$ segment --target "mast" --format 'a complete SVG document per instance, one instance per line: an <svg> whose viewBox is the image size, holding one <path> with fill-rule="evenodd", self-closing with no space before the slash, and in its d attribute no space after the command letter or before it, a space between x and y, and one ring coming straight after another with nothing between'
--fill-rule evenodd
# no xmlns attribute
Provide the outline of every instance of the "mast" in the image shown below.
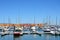
<svg viewBox="0 0 60 40"><path fill-rule="evenodd" d="M57 24L57 16L56 18L56 26Z"/></svg>
<svg viewBox="0 0 60 40"><path fill-rule="evenodd" d="M18 24L20 24L20 18L18 16Z"/></svg>
<svg viewBox="0 0 60 40"><path fill-rule="evenodd" d="M46 16L45 21L45 25L44 23L45 27L47 27L48 23L48 19L47 21L48 18Z"/></svg>
<svg viewBox="0 0 60 40"><path fill-rule="evenodd" d="M35 23L35 15L34 17L34 25Z"/></svg>
<svg viewBox="0 0 60 40"><path fill-rule="evenodd" d="M10 18L8 18L8 23L10 27L11 22Z"/></svg>
<svg viewBox="0 0 60 40"><path fill-rule="evenodd" d="M49 17L49 26L50 24L50 15Z"/></svg>
<svg viewBox="0 0 60 40"><path fill-rule="evenodd" d="M60 25L60 18L59 20L59 27Z"/></svg>

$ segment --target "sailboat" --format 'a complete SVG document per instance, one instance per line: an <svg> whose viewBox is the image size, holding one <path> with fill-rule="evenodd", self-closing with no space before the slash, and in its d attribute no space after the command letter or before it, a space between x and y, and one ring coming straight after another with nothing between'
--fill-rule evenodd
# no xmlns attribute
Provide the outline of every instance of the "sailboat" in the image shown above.
<svg viewBox="0 0 60 40"><path fill-rule="evenodd" d="M59 34L58 29L57 20L57 16L56 19L56 25L53 26L55 27L51 27L51 33L57 35Z"/></svg>
<svg viewBox="0 0 60 40"><path fill-rule="evenodd" d="M50 32L50 15L49 18L49 25L47 22L43 28L43 31L46 32Z"/></svg>
<svg viewBox="0 0 60 40"><path fill-rule="evenodd" d="M36 28L35 21L35 16L34 19L34 24L32 25L35 25L31 27L32 31L32 32L36 32Z"/></svg>
<svg viewBox="0 0 60 40"><path fill-rule="evenodd" d="M22 32L23 28L23 27L18 26L14 26L14 36L19 36L23 34Z"/></svg>

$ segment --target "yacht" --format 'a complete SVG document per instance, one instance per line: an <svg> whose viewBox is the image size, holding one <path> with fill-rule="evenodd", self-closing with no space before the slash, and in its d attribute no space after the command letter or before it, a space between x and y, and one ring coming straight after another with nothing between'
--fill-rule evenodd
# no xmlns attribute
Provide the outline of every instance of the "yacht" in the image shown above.
<svg viewBox="0 0 60 40"><path fill-rule="evenodd" d="M22 31L24 29L17 27L16 27L14 31L14 37L15 35L18 36L23 34Z"/></svg>
<svg viewBox="0 0 60 40"><path fill-rule="evenodd" d="M55 26L51 26L51 30L50 33L52 34L56 34L57 29L56 31L57 28Z"/></svg>
<svg viewBox="0 0 60 40"><path fill-rule="evenodd" d="M31 29L34 33L36 30L35 26L34 25L32 28L31 26Z"/></svg>
<svg viewBox="0 0 60 40"><path fill-rule="evenodd" d="M50 27L44 27L43 30L45 32L50 32Z"/></svg>

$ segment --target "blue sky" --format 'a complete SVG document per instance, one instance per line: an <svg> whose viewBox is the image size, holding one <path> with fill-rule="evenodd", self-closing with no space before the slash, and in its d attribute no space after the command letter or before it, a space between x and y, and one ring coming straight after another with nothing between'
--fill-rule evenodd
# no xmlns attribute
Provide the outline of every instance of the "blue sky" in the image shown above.
<svg viewBox="0 0 60 40"><path fill-rule="evenodd" d="M52 17L51 18L51 21L52 23L56 21L56 15L58 18L58 22L60 20L59 16L60 18L60 0L0 0L0 23L8 23L8 18L10 18L11 23L34 23L34 15L35 17L35 23L42 23L44 19L44 22L48 21L48 16Z"/></svg>

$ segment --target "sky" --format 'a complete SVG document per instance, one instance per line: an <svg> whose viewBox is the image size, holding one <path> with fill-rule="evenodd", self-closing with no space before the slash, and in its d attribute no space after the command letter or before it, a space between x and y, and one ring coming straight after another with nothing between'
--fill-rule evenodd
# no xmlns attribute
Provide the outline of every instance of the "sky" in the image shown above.
<svg viewBox="0 0 60 40"><path fill-rule="evenodd" d="M59 19L60 15L60 0L0 0L0 23L34 23L34 19L35 19L35 23L42 23L49 22L49 18L50 16L50 20L52 24L56 23L56 16L59 24L60 17Z"/></svg>

